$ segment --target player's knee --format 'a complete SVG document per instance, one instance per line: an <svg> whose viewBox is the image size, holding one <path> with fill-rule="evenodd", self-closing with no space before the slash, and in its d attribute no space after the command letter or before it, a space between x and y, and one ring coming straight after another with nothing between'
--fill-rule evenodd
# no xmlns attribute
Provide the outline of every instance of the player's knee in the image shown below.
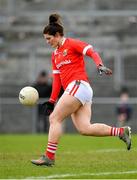
<svg viewBox="0 0 137 180"><path fill-rule="evenodd" d="M49 117L49 123L52 124L56 121L54 120L56 120L54 115L53 114L52 112Z"/></svg>
<svg viewBox="0 0 137 180"><path fill-rule="evenodd" d="M53 124L60 121L60 120L59 116L54 113L50 113L52 114L49 116L49 123L52 124Z"/></svg>
<svg viewBox="0 0 137 180"><path fill-rule="evenodd" d="M87 135L87 133L86 129L82 128L79 128L78 130L81 135Z"/></svg>

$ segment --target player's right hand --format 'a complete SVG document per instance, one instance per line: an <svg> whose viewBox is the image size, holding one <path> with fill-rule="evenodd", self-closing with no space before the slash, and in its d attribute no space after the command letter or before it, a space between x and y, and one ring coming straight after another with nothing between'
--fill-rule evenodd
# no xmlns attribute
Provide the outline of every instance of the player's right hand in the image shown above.
<svg viewBox="0 0 137 180"><path fill-rule="evenodd" d="M48 116L53 112L54 108L54 103L52 103L48 101L44 103L43 102L41 109L42 107L42 110L43 114Z"/></svg>

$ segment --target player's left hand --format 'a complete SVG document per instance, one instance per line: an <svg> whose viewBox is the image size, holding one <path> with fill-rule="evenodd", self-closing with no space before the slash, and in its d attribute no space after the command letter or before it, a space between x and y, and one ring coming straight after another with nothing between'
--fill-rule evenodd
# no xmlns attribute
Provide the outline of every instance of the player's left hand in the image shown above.
<svg viewBox="0 0 137 180"><path fill-rule="evenodd" d="M112 75L112 70L108 68L103 65L99 65L98 67L98 71L101 76L103 72L104 73L107 75Z"/></svg>

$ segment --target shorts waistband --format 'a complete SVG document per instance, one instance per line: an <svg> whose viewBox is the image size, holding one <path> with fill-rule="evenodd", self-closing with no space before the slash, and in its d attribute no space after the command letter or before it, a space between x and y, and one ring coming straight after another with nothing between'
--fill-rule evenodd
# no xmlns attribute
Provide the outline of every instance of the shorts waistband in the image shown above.
<svg viewBox="0 0 137 180"><path fill-rule="evenodd" d="M76 80L76 82L79 82L86 85L90 86L90 85L87 81L81 80Z"/></svg>

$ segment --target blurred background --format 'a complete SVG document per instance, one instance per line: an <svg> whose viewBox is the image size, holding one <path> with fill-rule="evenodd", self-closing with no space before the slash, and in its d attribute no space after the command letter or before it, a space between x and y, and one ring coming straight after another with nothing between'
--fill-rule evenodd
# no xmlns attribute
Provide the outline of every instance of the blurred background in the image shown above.
<svg viewBox="0 0 137 180"><path fill-rule="evenodd" d="M92 122L103 122L113 126L119 125L119 126L128 124L132 127L133 133L137 133L137 46L137 0L65 0L0 0L0 133L47 133L48 127L48 117L41 117L38 106L31 108L22 106L19 102L18 97L19 91L25 86L31 85L38 88L41 88L41 84L46 83L45 87L51 88L52 77L51 74L51 62L50 58L52 50L45 42L42 32L44 27L48 22L49 15L54 12L60 13L65 29L65 36L70 37L77 38L87 42L93 45L95 49L99 52L105 65L113 70L113 76L109 77L104 76L100 77L97 72L94 62L88 58L85 58L86 66L91 84L94 91L93 108L93 113ZM68 118L64 123L64 131L67 133L76 133L75 129L71 123L70 118ZM50 92L44 89L45 94L41 93L41 98L48 98ZM44 80L40 80L39 75L47 79ZM124 98L120 96L124 92Z"/></svg>

